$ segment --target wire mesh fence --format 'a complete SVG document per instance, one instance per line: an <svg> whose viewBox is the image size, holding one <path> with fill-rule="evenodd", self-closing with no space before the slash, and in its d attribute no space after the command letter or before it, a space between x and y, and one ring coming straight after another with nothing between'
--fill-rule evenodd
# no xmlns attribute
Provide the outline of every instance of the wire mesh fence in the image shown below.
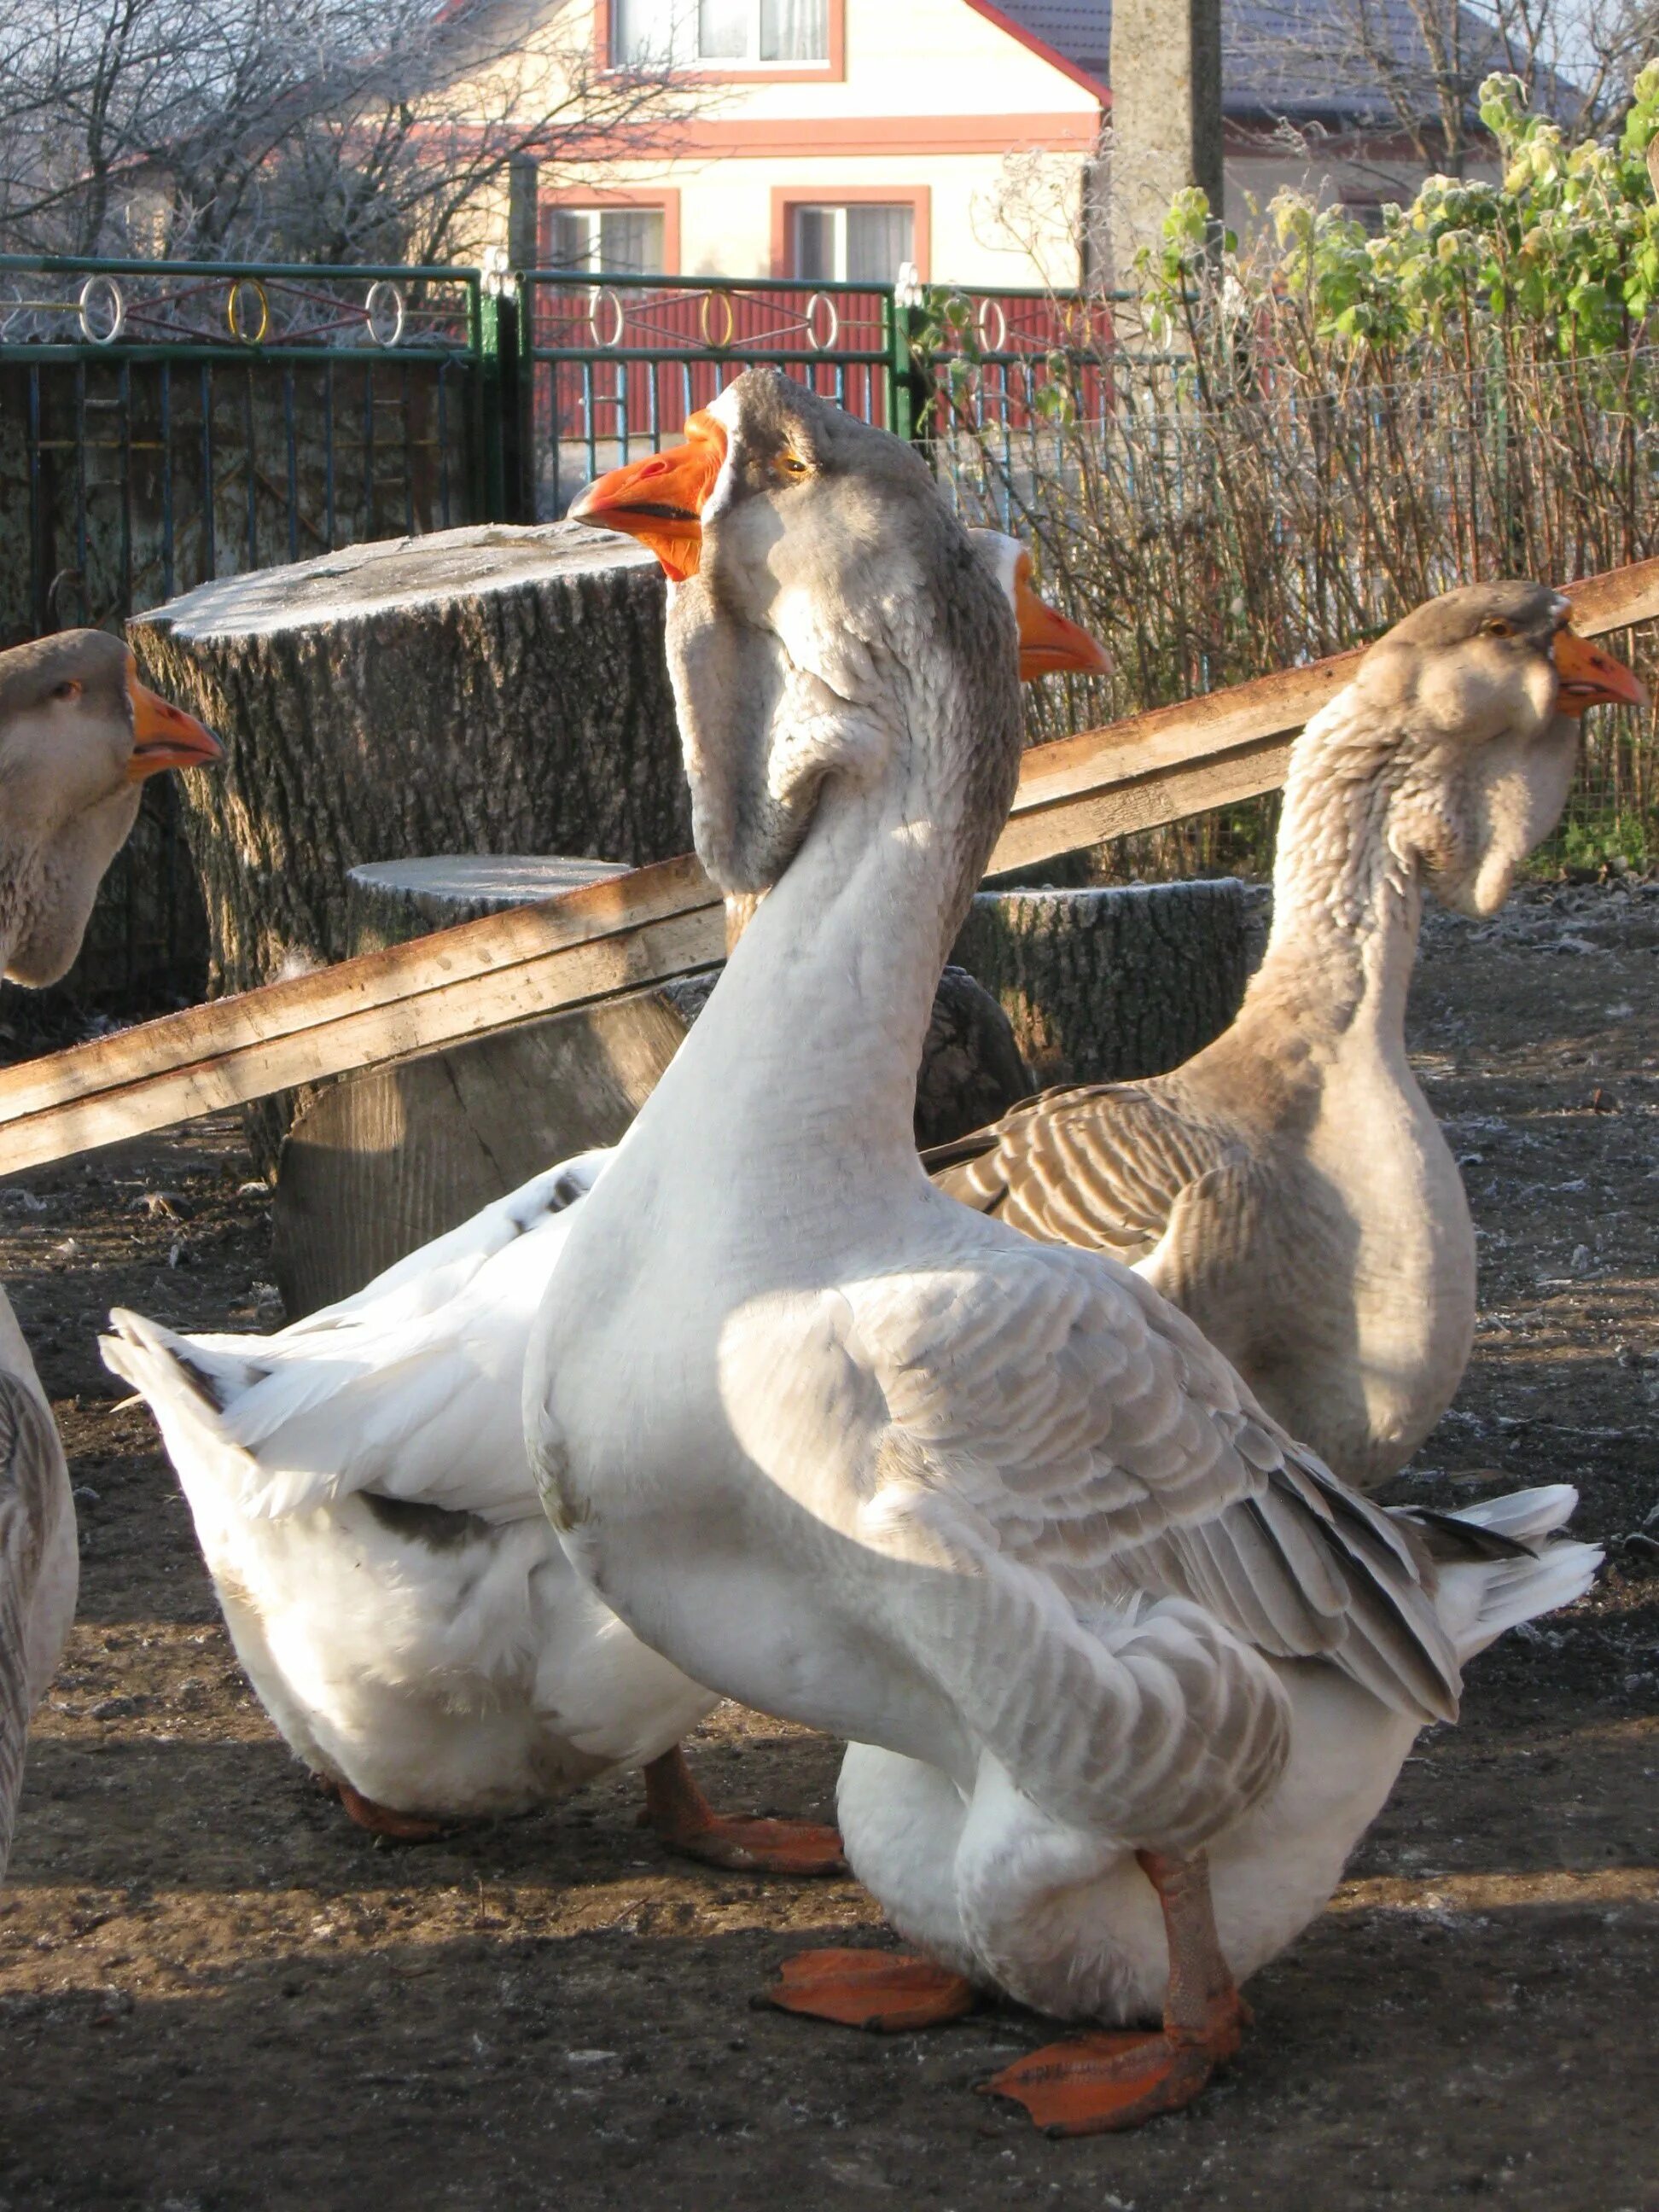
<svg viewBox="0 0 1659 2212"><path fill-rule="evenodd" d="M1559 584L1659 552L1659 352L1644 347L1586 360L1501 355L1384 378L1331 374L1332 362L1293 364L1264 347L1212 382L1200 361L1054 355L1009 404L992 404L972 374L936 403L933 447L941 480L967 517L1012 530L1036 547L1047 586L1105 639L1115 657L1114 677L1050 705L1059 728L1187 697L1364 641L1427 598L1462 582L1509 574ZM1557 855L1659 859L1659 785L1654 715L1621 712L1593 716ZM1112 860L1159 869L1263 865L1270 853L1275 808L1264 801L1176 828ZM1659 636L1647 630L1613 641L1653 682L1659 674Z"/></svg>

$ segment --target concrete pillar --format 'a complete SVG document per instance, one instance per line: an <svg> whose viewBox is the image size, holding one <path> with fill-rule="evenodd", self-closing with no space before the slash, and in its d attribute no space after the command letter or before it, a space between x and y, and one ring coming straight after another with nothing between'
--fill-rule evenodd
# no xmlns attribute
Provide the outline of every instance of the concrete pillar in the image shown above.
<svg viewBox="0 0 1659 2212"><path fill-rule="evenodd" d="M1158 243L1164 217L1176 191L1195 184L1205 191L1215 217L1222 214L1221 32L1220 0L1114 0L1110 41L1111 131L1110 229L1115 282L1125 283L1139 247Z"/></svg>

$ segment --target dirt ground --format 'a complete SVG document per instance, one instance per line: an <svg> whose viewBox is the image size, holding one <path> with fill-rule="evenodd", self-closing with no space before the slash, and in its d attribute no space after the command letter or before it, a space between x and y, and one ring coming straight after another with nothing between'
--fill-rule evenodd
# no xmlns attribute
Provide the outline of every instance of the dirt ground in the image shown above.
<svg viewBox="0 0 1659 2212"><path fill-rule="evenodd" d="M1460 1728L1428 1731L1328 1913L1249 1990L1256 2023L1237 2062L1194 2110L1129 2136L1052 2144L973 2084L1044 2034L1031 2018L991 2010L932 2033L874 2039L753 2008L778 1960L809 1943L888 1941L855 1885L734 1879L672 1862L635 1829L634 1783L595 1788L534 1816L414 1849L377 1844L314 1792L252 1702L222 1632L184 1507L143 1409L119 1410L92 1340L105 1309L125 1302L180 1327L270 1328L268 1208L230 1121L20 1178L0 1192L0 1262L57 1406L77 1486L84 1554L82 1620L34 1737L9 1886L0 1894L0 2212L142 2206L148 2212L438 2212L623 2206L629 2212L772 2212L777 2206L1159 2212L1161 2207L1442 2208L1487 2200L1534 2212L1643 2212L1659 2204L1659 890L1530 892L1497 926L1433 925L1413 1001L1417 1063L1463 1161L1482 1237L1484 1317L1466 1386L1399 1494L1446 1504L1559 1477L1583 1486L1579 1527L1609 1543L1610 1566L1589 1601L1476 1662ZM691 1749L709 1793L730 1808L830 1814L838 1747L761 1719L723 1711Z"/></svg>

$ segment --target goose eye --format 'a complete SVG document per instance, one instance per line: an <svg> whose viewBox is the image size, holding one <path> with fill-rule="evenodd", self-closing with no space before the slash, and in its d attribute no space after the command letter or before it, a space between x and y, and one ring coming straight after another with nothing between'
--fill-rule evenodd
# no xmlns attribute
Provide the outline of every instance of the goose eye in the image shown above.
<svg viewBox="0 0 1659 2212"><path fill-rule="evenodd" d="M1486 621L1482 626L1484 634L1496 637L1508 637L1514 635L1512 623L1500 617L1494 617Z"/></svg>
<svg viewBox="0 0 1659 2212"><path fill-rule="evenodd" d="M82 695L84 687L78 679L67 679L54 687L52 696L55 699L66 702L76 701Z"/></svg>

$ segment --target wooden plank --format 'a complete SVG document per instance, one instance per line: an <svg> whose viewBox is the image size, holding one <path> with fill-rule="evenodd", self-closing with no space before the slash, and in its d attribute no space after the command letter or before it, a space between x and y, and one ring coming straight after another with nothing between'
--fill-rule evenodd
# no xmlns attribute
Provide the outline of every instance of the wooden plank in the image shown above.
<svg viewBox="0 0 1659 2212"><path fill-rule="evenodd" d="M305 976L218 1001L0 1073L0 1174L44 1163L294 1086L492 1030L701 967L721 957L723 929L719 898L695 858L688 856L567 893L538 907L495 915ZM1350 675L1358 656L1347 653L1032 750L993 871L1028 866L1132 830L1146 829L1277 787L1295 734ZM1576 627L1592 636L1659 617L1659 560L1650 560L1571 586Z"/></svg>

